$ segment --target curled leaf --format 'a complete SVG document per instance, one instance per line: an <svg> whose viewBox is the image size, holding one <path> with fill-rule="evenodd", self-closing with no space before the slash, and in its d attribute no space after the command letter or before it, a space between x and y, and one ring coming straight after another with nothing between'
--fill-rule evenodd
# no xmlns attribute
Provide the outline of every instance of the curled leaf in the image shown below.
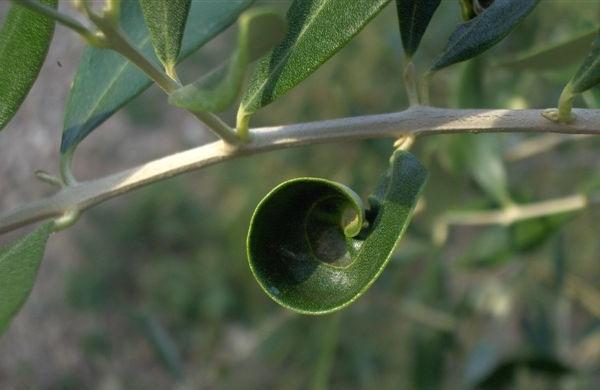
<svg viewBox="0 0 600 390"><path fill-rule="evenodd" d="M404 50L407 56L410 57L415 53L428 26L434 13L435 13L442 0L405 0L396 2L398 18Z"/></svg>
<svg viewBox="0 0 600 390"><path fill-rule="evenodd" d="M146 24L150 33L155 52L158 58L164 66L168 74L174 76L174 70L180 50L191 1L192 0L140 0L140 6L142 10Z"/></svg>
<svg viewBox="0 0 600 390"><path fill-rule="evenodd" d="M51 221L42 225L36 230L30 234L12 243L0 248L0 334L6 329L12 319L17 313L26 301L32 289L48 238L54 225Z"/></svg>
<svg viewBox="0 0 600 390"><path fill-rule="evenodd" d="M248 64L263 55L280 41L284 36L286 28L286 22L275 12L267 8L257 8L244 12L239 18L238 45L234 53L227 63L214 71L194 82L176 90L169 96L169 103L178 107L194 111L220 112L226 109L234 102L238 95L242 85L245 71Z"/></svg>
<svg viewBox="0 0 600 390"><path fill-rule="evenodd" d="M366 291L384 269L409 222L413 211L427 178L427 171L414 156L405 151L396 151L393 155L390 168L380 181L374 195L369 198L371 208L365 211L359 196L346 186L328 180L316 178L301 178L288 181L275 188L261 202L254 213L248 234L247 247L250 267L261 288L276 302L292 310L307 314L322 314L338 310L350 304Z"/></svg>
<svg viewBox="0 0 600 390"><path fill-rule="evenodd" d="M54 31L54 21L38 13L20 6L16 2L11 7L4 20L4 24L0 32L0 130L4 128L17 111L31 88L39 73L47 54ZM57 7L58 0L43 0L42 3L48 6Z"/></svg>
<svg viewBox="0 0 600 390"><path fill-rule="evenodd" d="M540 0L497 0L480 14L457 27L450 37L444 52L440 55L432 66L430 71L436 71L448 66L471 58L487 50L507 36L511 30L533 10Z"/></svg>

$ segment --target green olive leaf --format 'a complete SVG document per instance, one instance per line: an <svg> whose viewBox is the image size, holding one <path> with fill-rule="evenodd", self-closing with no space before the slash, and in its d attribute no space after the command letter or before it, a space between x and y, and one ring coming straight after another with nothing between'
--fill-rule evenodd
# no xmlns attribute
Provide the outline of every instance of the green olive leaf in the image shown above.
<svg viewBox="0 0 600 390"><path fill-rule="evenodd" d="M457 27L451 35L444 51L436 60L432 66L430 71L436 71L448 66L476 56L487 50L507 36L511 30L533 10L540 0L495 0L491 6L475 17Z"/></svg>
<svg viewBox="0 0 600 390"><path fill-rule="evenodd" d="M40 14L20 6L15 2L11 7L4 20L4 24L0 32L0 131L4 128L18 110L37 77L46 57L54 31L54 21ZM43 4L56 8L59 0L42 0Z"/></svg>
<svg viewBox="0 0 600 390"><path fill-rule="evenodd" d="M588 54L578 71L569 83L572 87L572 92L576 94L581 93L595 86L600 83L600 30L597 31L596 37Z"/></svg>
<svg viewBox="0 0 600 390"><path fill-rule="evenodd" d="M306 78L350 41L390 0L364 0L348 2L347 0L295 0L290 7L287 16L289 28L285 39L269 54L260 60L250 79L250 83L238 111L238 129L247 128L250 116L255 112L283 95Z"/></svg>
<svg viewBox="0 0 600 390"><path fill-rule="evenodd" d="M87 47L84 52L68 98L65 115L61 152L64 153L72 149L108 118L151 85L152 81L139 69L117 53L102 49ZM187 57L230 25L254 0L229 0L225 2L201 1L192 1L182 44L180 60ZM158 64L151 42L149 33L145 25L141 10L137 1L121 1L120 24L132 44L154 62Z"/></svg>
<svg viewBox="0 0 600 390"><path fill-rule="evenodd" d="M433 15L442 1L440 0L403 0L401 1L396 1L398 19L403 46L406 56L410 58L415 53L430 22Z"/></svg>
<svg viewBox="0 0 600 390"><path fill-rule="evenodd" d="M180 50L191 1L192 0L139 0L140 6L147 26L150 31L151 39L155 52L158 58L164 66L169 75L175 75L174 70Z"/></svg>
<svg viewBox="0 0 600 390"><path fill-rule="evenodd" d="M52 231L53 225L52 221L42 225L30 234L12 243L0 248L0 335L4 332L12 319L24 304L28 297L31 291L36 278L37 272L43 256L47 240Z"/></svg>
<svg viewBox="0 0 600 390"><path fill-rule="evenodd" d="M542 71L556 69L560 69L573 64L585 55L597 34L599 29L597 27L589 31L580 32L562 41L533 48L515 56L514 58L502 61L493 65L511 69L535 71Z"/></svg>
<svg viewBox="0 0 600 390"><path fill-rule="evenodd" d="M323 314L338 310L350 304L365 292L381 273L391 257L411 218L413 211L427 178L427 171L412 154L397 150L393 155L390 168L380 181L375 192L369 199L371 206L366 212L359 196L342 184L319 178L300 178L285 182L274 189L260 202L252 218L247 241L247 248L250 267L261 288L276 302L285 307L304 314Z"/></svg>
<svg viewBox="0 0 600 390"><path fill-rule="evenodd" d="M244 12L239 18L238 42L236 50L231 57L225 64L214 71L192 83L178 89L169 96L169 104L192 111L220 112L228 108L234 103L240 92L248 63L254 61L263 55L283 39L286 29L286 22L275 12L267 8L256 8Z"/></svg>

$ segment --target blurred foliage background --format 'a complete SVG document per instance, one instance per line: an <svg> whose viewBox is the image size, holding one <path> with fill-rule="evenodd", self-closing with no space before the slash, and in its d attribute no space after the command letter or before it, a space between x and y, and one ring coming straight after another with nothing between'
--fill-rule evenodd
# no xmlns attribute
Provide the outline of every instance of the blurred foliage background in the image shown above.
<svg viewBox="0 0 600 390"><path fill-rule="evenodd" d="M292 314L269 300L254 281L246 263L245 238L250 217L259 200L276 184L299 175L322 177L345 183L366 197L386 165L393 146L389 140L342 143L279 151L232 161L149 187L89 211L82 227L70 230L79 246L80 259L67 271L63 287L68 307L63 321L87 319L86 332L72 340L84 358L77 369L61 372L48 388L74 389L223 388L323 389L328 388L434 389L455 388L591 389L600 388L600 209L597 204L575 213L527 220L508 227L451 227L444 245L434 243L434 228L446 211L497 209L513 202L526 203L600 191L600 139L551 135L503 135L435 136L418 139L412 151L430 167L431 175L422 206L387 269L367 294L343 312L318 318ZM503 42L475 60L443 70L432 82L432 103L437 106L507 108L551 107L579 63L541 71L504 66L500 64L534 48L562 41L598 25L600 2L590 1L545 1ZM393 4L320 70L291 93L255 116L253 126L287 123L396 111L408 106L402 81L402 54ZM443 1L431 24L415 61L423 70L440 51L461 15L457 1ZM166 100L153 89L130 104L124 112L142 133L148 127L169 127L161 112ZM235 26L184 64L179 75L186 81L217 64L228 54L235 38ZM24 363L21 371L0 373L0 382L37 387L26 379L33 368ZM576 102L580 106L600 107L599 88ZM286 1L267 3L285 9ZM234 111L225 116L233 123Z"/></svg>

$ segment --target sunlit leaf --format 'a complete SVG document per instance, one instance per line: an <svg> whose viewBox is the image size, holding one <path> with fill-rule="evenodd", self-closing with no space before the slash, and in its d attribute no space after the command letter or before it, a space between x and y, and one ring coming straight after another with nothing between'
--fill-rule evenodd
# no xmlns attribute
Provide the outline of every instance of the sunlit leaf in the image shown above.
<svg viewBox="0 0 600 390"><path fill-rule="evenodd" d="M247 64L257 59L269 50L283 38L286 28L285 21L276 13L266 8L258 8L247 11L239 19L238 43L235 52L226 64L204 77L173 92L169 97L169 103L179 107L194 111L220 112L228 108L236 99L241 89Z"/></svg>
<svg viewBox="0 0 600 390"><path fill-rule="evenodd" d="M63 153L74 147L109 117L152 84L151 80L140 70L118 54L107 50L88 47L84 51L68 100L65 115L63 137L61 147ZM254 0L229 0L225 2L192 1L183 41L180 58L184 58L207 42L235 21L239 14L251 4ZM136 1L123 1L121 12L121 27L126 32L131 43L155 63L158 64L140 8Z"/></svg>
<svg viewBox="0 0 600 390"><path fill-rule="evenodd" d="M397 11L402 42L406 56L411 57L415 53L430 22L433 15L442 1L440 0L403 0L396 1Z"/></svg>
<svg viewBox="0 0 600 390"><path fill-rule="evenodd" d="M52 230L53 222L49 222L42 225L36 230L30 234L12 243L0 248L0 335L5 330L14 316L16 315L27 299L31 291L36 278L38 269L43 256L47 240Z"/></svg>
<svg viewBox="0 0 600 390"><path fill-rule="evenodd" d="M344 0L295 0L290 7L287 16L289 28L286 36L282 43L274 48L272 52L259 62L251 77L250 85L243 98L238 113L238 127L247 127L250 115L283 95L311 74L327 60L343 47L387 4L389 0L350 1Z"/></svg>
<svg viewBox="0 0 600 390"><path fill-rule="evenodd" d="M180 50L191 0L139 0L140 4L146 24L150 32L152 42L156 55L170 75L174 74L174 70Z"/></svg>
<svg viewBox="0 0 600 390"><path fill-rule="evenodd" d="M247 241L248 257L251 269L262 289L275 301L283 306L295 311L308 314L321 314L338 310L350 304L366 291L384 269L408 224L427 177L426 169L408 152L396 151L393 156L390 169L382 178L374 194L370 198L371 208L365 211L361 199L349 187L328 180L315 178L301 178L288 181L275 188L259 204L252 219Z"/></svg>
<svg viewBox="0 0 600 390"><path fill-rule="evenodd" d="M20 107L36 79L46 57L54 30L54 21L33 11L20 6L16 2L11 7L4 19L4 23L0 32L0 131L4 128ZM59 0L41 0L46 5L56 8Z"/></svg>
<svg viewBox="0 0 600 390"><path fill-rule="evenodd" d="M444 51L436 60L430 70L436 71L458 62L466 60L484 52L507 36L511 30L531 12L540 0L495 0L490 7L472 19L458 26L452 34Z"/></svg>

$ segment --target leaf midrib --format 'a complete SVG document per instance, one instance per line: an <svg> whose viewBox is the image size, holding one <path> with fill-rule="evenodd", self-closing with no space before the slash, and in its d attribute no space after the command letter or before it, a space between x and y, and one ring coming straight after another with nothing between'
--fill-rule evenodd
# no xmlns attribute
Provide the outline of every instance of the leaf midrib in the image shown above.
<svg viewBox="0 0 600 390"><path fill-rule="evenodd" d="M479 17L472 20L473 23L468 27L465 30L460 36L458 39L456 39L453 45L449 46L445 52L446 53L453 51L456 46L462 41L464 37L468 34L484 20L483 17ZM482 16L486 13L483 13L479 16Z"/></svg>
<svg viewBox="0 0 600 390"><path fill-rule="evenodd" d="M88 111L84 121L81 121L86 124L96 111L100 104L106 96L118 79L119 79L125 68L130 65L135 66L127 61L124 61L122 65L119 68L119 70L107 85L109 86L99 95L96 101ZM141 47L142 51L145 49L150 37L148 34L142 41Z"/></svg>
<svg viewBox="0 0 600 390"><path fill-rule="evenodd" d="M43 226L37 229L39 230L33 232L28 236L22 238L13 245L8 244L8 250L0 254L0 265L8 258L16 252L18 253L17 249L23 248L25 243L34 236L42 233L45 228ZM45 239L41 239L42 243L44 243ZM43 234L42 238L47 235Z"/></svg>
<svg viewBox="0 0 600 390"><path fill-rule="evenodd" d="M592 47L592 50L589 55L593 55L594 51L598 51L596 57L590 64L580 77L576 80L572 80L576 83L581 83L581 81L587 77L589 72L593 71L596 68L600 67L600 44L598 48L593 47L596 46L595 42L600 40L600 31L597 38L596 38Z"/></svg>
<svg viewBox="0 0 600 390"><path fill-rule="evenodd" d="M275 73L273 72L278 70L287 62L283 61L290 57L292 52L297 46L307 31L311 26L315 19L322 11L329 2L328 0L324 0L322 4L318 8L311 18L309 18L309 22L303 27L294 43L292 44L278 63L269 74ZM259 94L262 89L268 84L270 78L266 78L264 82L256 90L255 94L251 95L249 101L254 101Z"/></svg>

